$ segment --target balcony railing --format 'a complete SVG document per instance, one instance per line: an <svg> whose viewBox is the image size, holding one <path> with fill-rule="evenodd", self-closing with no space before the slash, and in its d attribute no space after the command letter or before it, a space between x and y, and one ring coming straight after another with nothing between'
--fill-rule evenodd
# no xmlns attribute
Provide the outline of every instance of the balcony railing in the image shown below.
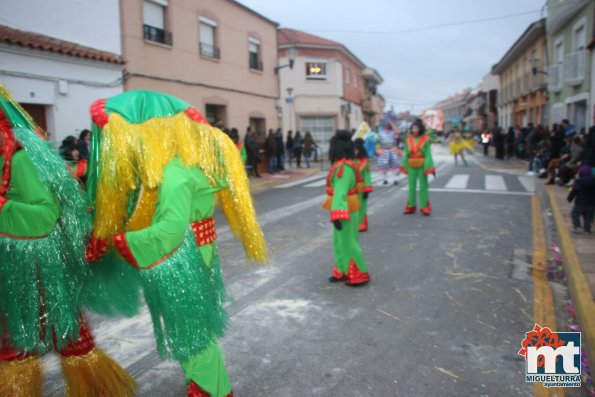
<svg viewBox="0 0 595 397"><path fill-rule="evenodd" d="M565 70L564 81L568 84L574 86L580 85L584 81L585 73L585 51L581 50L566 55L565 60Z"/></svg>
<svg viewBox="0 0 595 397"><path fill-rule="evenodd" d="M548 90L552 92L556 93L561 91L563 86L563 72L564 68L563 64L559 63L557 64L550 65L548 75Z"/></svg>
<svg viewBox="0 0 595 397"><path fill-rule="evenodd" d="M218 47L208 44L204 43L200 43L199 48L200 55L201 55L205 57L216 59L220 59L220 50Z"/></svg>
<svg viewBox="0 0 595 397"><path fill-rule="evenodd" d="M151 41L171 46L173 42L171 32L165 31L165 30L148 25L144 24L143 27L143 35L145 40Z"/></svg>
<svg viewBox="0 0 595 397"><path fill-rule="evenodd" d="M376 95L371 95L362 101L362 110L366 113L371 113L378 114L383 113L384 109L383 101L380 96Z"/></svg>
<svg viewBox="0 0 595 397"><path fill-rule="evenodd" d="M523 77L523 88L522 92L523 94L527 94L529 91L529 85L530 77L528 73L525 73Z"/></svg>
<svg viewBox="0 0 595 397"><path fill-rule="evenodd" d="M259 61L255 61L251 59L250 62L250 69L259 71L263 71L263 63Z"/></svg>
<svg viewBox="0 0 595 397"><path fill-rule="evenodd" d="M517 78L515 84L514 97L520 97L521 95L521 77Z"/></svg>

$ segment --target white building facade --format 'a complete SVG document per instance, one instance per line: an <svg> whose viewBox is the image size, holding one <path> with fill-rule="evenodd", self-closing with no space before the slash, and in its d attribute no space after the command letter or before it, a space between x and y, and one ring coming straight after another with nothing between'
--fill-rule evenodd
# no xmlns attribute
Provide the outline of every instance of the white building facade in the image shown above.
<svg viewBox="0 0 595 397"><path fill-rule="evenodd" d="M0 80L41 126L48 131L51 140L56 146L68 135L77 135L84 129L90 129L89 106L95 99L112 96L123 92L122 76L124 67L121 52L119 0L100 0L93 2L81 2L70 0L54 0L50 3L31 0L21 0L17 2L0 2L0 14L5 25L0 27Z"/></svg>

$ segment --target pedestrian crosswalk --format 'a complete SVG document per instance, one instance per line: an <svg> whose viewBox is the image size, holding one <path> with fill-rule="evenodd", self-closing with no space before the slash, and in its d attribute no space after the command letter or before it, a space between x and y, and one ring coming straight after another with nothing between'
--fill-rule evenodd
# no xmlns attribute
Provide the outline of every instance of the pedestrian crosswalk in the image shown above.
<svg viewBox="0 0 595 397"><path fill-rule="evenodd" d="M515 195L533 195L535 191L535 181L533 177L504 174L456 173L458 174L442 176L437 179L431 176L428 181L430 185L430 191L440 192L502 194ZM326 181L326 173L322 172L310 177L276 186L275 189L285 189L293 187L299 187L311 189L319 189L324 188ZM394 180L398 181L398 185L407 190L407 175L401 173L397 176L393 173L389 173L387 178L388 184L384 186L384 180L385 176L379 172L372 172L372 182L375 187L392 187Z"/></svg>

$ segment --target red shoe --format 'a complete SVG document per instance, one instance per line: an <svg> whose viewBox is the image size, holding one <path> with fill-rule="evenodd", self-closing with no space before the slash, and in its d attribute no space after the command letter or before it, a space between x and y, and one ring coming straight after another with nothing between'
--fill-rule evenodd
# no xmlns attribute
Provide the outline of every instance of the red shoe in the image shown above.
<svg viewBox="0 0 595 397"><path fill-rule="evenodd" d="M342 273L338 270L336 266L334 266L332 271L332 275L329 279L330 282L334 282L345 281L347 277L347 276Z"/></svg>
<svg viewBox="0 0 595 397"><path fill-rule="evenodd" d="M361 232L367 232L368 230L368 218L367 214L366 214L363 219L361 224L360 225L358 229Z"/></svg>
<svg viewBox="0 0 595 397"><path fill-rule="evenodd" d="M416 206L411 206L407 205L404 210L404 214L414 214L416 211Z"/></svg>
<svg viewBox="0 0 595 397"><path fill-rule="evenodd" d="M369 273L365 273L360 271L354 261L350 259L350 263L348 271L347 280L347 284L351 286L362 285L368 283L370 279Z"/></svg>
<svg viewBox="0 0 595 397"><path fill-rule="evenodd" d="M430 203L431 202L428 202L427 207L420 209L421 214L427 216L431 215L432 211L432 209Z"/></svg>

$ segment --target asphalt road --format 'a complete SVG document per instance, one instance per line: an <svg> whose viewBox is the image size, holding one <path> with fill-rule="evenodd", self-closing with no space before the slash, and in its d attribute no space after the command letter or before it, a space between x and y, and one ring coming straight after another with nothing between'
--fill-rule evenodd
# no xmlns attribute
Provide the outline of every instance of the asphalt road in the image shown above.
<svg viewBox="0 0 595 397"><path fill-rule="evenodd" d="M431 217L401 214L407 197L405 180L398 186L377 186L369 201L370 231L360 237L372 279L369 285L357 288L327 283L333 264L331 229L327 213L320 208L324 198L324 186L312 178L302 184L276 187L255 197L257 209L271 250L271 265L261 268L244 261L240 247L220 220L218 241L226 284L232 299L227 308L231 317L229 329L222 343L236 396L485 396L533 396L533 387L524 381L524 361L516 354L526 331L532 328L532 279L514 274L511 262L515 253L532 250L531 181L510 173L485 171L473 161L468 167L455 167L443 148L435 149L439 177L431 183L430 198L434 212ZM146 310L133 319L108 319L91 316L98 344L124 365L139 382L139 396L185 396L184 374L175 362L160 361L155 352L150 319ZM57 357L46 358L46 390L51 397L64 394Z"/></svg>

